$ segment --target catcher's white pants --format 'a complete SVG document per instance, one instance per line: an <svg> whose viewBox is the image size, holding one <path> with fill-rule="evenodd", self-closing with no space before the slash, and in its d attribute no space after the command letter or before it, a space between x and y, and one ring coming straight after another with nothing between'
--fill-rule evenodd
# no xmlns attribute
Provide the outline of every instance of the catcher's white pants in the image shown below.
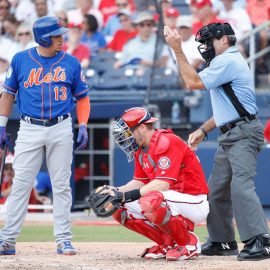
<svg viewBox="0 0 270 270"><path fill-rule="evenodd" d="M190 220L195 224L199 224L206 221L207 216L209 212L209 205L207 199L207 195L191 195L177 192L173 190L167 190L169 191L160 192L163 194L166 201L170 209L173 216L181 215L186 218ZM126 204L124 206L127 210L128 218L145 219L145 217L142 213L141 207L137 200Z"/></svg>
<svg viewBox="0 0 270 270"><path fill-rule="evenodd" d="M20 127L15 147L15 157L13 167L15 172L15 176L13 182L11 194L9 195L5 227L0 232L0 240L15 242L16 238L19 234L26 214L30 194L33 187L36 176L39 171L42 164L44 152L46 153L46 161L52 184L53 194L54 233L57 243L59 243L72 238L70 212L72 201L70 182L73 145L73 138L71 117L62 122L50 127L44 127L27 123L22 120L20 122Z"/></svg>

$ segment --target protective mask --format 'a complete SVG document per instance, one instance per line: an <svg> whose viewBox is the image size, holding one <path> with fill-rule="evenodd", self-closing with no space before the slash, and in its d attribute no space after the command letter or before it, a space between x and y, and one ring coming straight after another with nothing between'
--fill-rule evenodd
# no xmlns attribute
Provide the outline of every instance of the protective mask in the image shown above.
<svg viewBox="0 0 270 270"><path fill-rule="evenodd" d="M213 44L213 40L209 41L205 44L200 44L198 47L198 49L201 55L206 62L206 66L210 66L209 65L211 61L216 55L215 50Z"/></svg>
<svg viewBox="0 0 270 270"><path fill-rule="evenodd" d="M115 121L112 122L111 127L111 133L116 143L120 148L127 156L128 162L130 162L134 159L134 155L135 153L138 149L139 148L137 143L136 142L130 129L124 121L120 118Z"/></svg>

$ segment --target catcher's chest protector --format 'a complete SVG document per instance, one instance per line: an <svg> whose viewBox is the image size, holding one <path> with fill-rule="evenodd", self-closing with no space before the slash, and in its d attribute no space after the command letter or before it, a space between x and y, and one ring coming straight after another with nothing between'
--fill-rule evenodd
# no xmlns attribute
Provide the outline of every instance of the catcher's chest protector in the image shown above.
<svg viewBox="0 0 270 270"><path fill-rule="evenodd" d="M156 155L165 151L166 151L170 144L169 140L164 136L161 137L159 136L165 133L172 133L172 131L169 131L161 129L160 130L156 130L151 139L149 149L145 154L140 148L139 151L138 158L141 165L145 173L146 173L150 180L156 179L155 178L155 172L157 163L156 159Z"/></svg>

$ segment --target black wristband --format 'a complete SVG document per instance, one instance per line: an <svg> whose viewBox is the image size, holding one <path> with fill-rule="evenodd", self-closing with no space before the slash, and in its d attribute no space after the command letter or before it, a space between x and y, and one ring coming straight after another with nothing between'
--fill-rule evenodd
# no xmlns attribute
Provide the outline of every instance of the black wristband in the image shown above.
<svg viewBox="0 0 270 270"><path fill-rule="evenodd" d="M204 139L202 140L206 141L208 139L208 135L206 131L203 127L198 128L204 133Z"/></svg>
<svg viewBox="0 0 270 270"><path fill-rule="evenodd" d="M127 203L130 202L137 200L141 197L140 191L139 189L135 189L127 192L124 192L125 203L126 201Z"/></svg>

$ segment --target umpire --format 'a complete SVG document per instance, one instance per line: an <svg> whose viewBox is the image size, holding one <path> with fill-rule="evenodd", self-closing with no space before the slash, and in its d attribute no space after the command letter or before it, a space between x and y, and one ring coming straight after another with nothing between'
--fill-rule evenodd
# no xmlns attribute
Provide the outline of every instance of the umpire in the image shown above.
<svg viewBox="0 0 270 270"><path fill-rule="evenodd" d="M182 50L181 44L182 40L180 35L165 25L164 30L164 36L169 46L174 50L179 66L179 72L185 82L188 89L205 89L210 91L213 114L213 117L208 120L198 129L189 136L188 142L195 150L201 141L207 137L207 133L217 127L221 130L218 139L219 146L215 156L214 167L209 182L209 196L210 212L207 219L207 226L209 234L209 238L202 248L202 255L238 255L237 259L241 261L250 260L260 260L270 258L270 249L269 232L260 201L255 191L253 178L256 173L256 160L264 142L262 125L257 117L258 109L256 105L254 84L250 70L245 60L237 49L235 33L229 23L213 23L201 28L196 35L196 40L200 43L198 50L206 61L206 68L198 74L188 62ZM234 214L241 239L245 245L239 255L232 221Z"/></svg>

